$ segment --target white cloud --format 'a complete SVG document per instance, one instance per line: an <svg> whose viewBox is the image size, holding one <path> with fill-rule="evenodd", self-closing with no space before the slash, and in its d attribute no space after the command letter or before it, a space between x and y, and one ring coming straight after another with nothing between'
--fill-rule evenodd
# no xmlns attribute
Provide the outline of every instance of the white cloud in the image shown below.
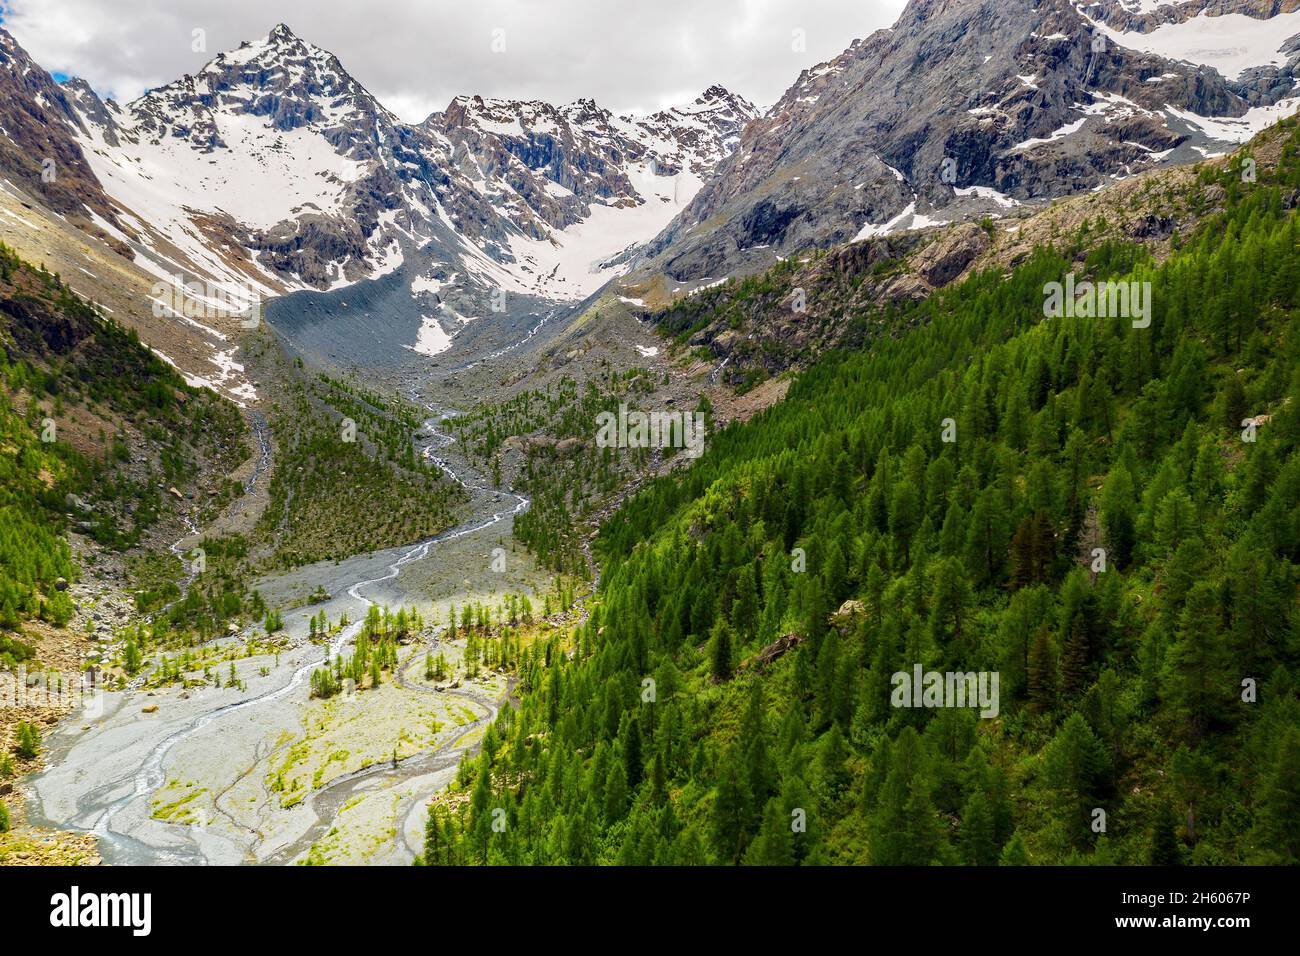
<svg viewBox="0 0 1300 956"><path fill-rule="evenodd" d="M415 122L461 93L566 102L586 95L616 111L646 111L686 101L717 82L766 107L780 97L802 69L837 55L853 40L895 22L905 0L519 0L372 0L366 3L321 0L0 0L4 25L46 70L83 77L102 93L124 100L198 69L218 52L265 35L275 23L283 21L302 37L331 51L378 99L404 119ZM206 30L206 51L192 51L195 29ZM806 52L791 49L795 29L806 34ZM492 52L493 30L504 30L504 52Z"/></svg>

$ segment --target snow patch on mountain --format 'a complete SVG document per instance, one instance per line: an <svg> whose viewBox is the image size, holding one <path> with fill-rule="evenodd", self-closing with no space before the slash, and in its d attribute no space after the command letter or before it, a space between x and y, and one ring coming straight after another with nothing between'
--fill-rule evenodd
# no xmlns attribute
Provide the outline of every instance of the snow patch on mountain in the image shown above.
<svg viewBox="0 0 1300 956"><path fill-rule="evenodd" d="M595 204L586 219L545 239L512 238L511 249L518 264L510 270L520 292L566 299L583 299L608 281L627 272L631 253L638 244L656 235L686 206L702 185L701 178L686 170L670 176L656 175L646 164L627 170L635 192L645 201L633 207L617 208Z"/></svg>
<svg viewBox="0 0 1300 956"><path fill-rule="evenodd" d="M435 316L422 316L422 322L416 343L412 346L406 346L415 352L430 357L436 356L450 348L452 344L452 336L445 332Z"/></svg>
<svg viewBox="0 0 1300 956"><path fill-rule="evenodd" d="M974 185L969 187L960 187L953 189L957 196L974 197L991 201L1001 207L1008 208L1023 205L1020 201L1006 195L991 187Z"/></svg>
<svg viewBox="0 0 1300 956"><path fill-rule="evenodd" d="M883 224L866 223L853 238L854 243L896 233L950 224L948 220L941 219L916 211L917 202L915 199L898 214Z"/></svg>
<svg viewBox="0 0 1300 956"><path fill-rule="evenodd" d="M1147 33L1117 30L1102 22L1090 20L1094 27L1116 43L1127 48L1215 69L1229 79L1236 79L1249 68L1269 65L1282 66L1287 62L1287 54L1282 52L1287 40L1300 32L1300 10L1278 14L1266 20L1237 13L1209 16L1206 10L1182 22L1166 23Z"/></svg>
<svg viewBox="0 0 1300 956"><path fill-rule="evenodd" d="M1165 112L1197 129L1210 139L1228 143L1242 144L1270 125L1300 112L1300 97L1290 97L1268 106L1253 107L1240 117L1207 117L1166 105Z"/></svg>
<svg viewBox="0 0 1300 956"><path fill-rule="evenodd" d="M1074 121L1067 123L1050 133L1047 137L1035 138L1030 138L1020 142L1011 147L1012 150L1018 150L1029 149L1039 145L1047 144L1070 135L1080 130L1087 120L1086 116Z"/></svg>

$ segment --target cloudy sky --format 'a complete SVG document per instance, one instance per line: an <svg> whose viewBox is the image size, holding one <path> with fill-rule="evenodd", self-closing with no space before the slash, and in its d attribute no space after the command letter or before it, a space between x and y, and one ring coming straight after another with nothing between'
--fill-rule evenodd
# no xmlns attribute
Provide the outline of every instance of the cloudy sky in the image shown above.
<svg viewBox="0 0 1300 956"><path fill-rule="evenodd" d="M218 52L265 35L276 22L285 21L298 35L333 52L360 82L405 120L417 121L461 93L567 102L585 95L618 112L647 111L689 101L710 85L718 82L765 107L776 101L801 70L838 54L853 40L894 23L906 0L219 0L0 0L0 19L39 64L54 73L83 76L100 92L123 101L198 69Z"/></svg>

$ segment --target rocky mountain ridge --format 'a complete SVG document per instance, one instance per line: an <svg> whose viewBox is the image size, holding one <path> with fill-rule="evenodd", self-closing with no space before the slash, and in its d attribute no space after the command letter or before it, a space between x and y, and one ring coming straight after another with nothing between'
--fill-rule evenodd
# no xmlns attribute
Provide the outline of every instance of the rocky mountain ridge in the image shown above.
<svg viewBox="0 0 1300 956"><path fill-rule="evenodd" d="M420 124L404 124L349 74L336 57L279 24L264 38L218 55L200 70L123 105L102 99L82 80L58 84L21 54L24 68L39 81L14 98L25 107L43 100L54 105L37 119L68 155L68 188L80 197L94 223L161 278L181 274L249 287L250 295L338 287L406 268L418 293L432 288L436 307L446 287L459 287L462 300L481 306L487 292L500 288L557 299L580 298L606 281L600 266L658 231L693 194L757 112L746 101L716 86L688 106L643 117L617 117L586 99L563 107L461 96ZM569 236L594 219L600 223L575 240ZM80 211L74 198L58 197L61 205ZM22 52L7 33L3 49Z"/></svg>
<svg viewBox="0 0 1300 956"><path fill-rule="evenodd" d="M658 273L678 283L699 283L764 267L793 251L987 215L1094 189L1163 163L1190 162L1225 151L1298 107L1295 68L1300 55L1300 16L1293 1L1221 0L1164 5L1148 0L1083 5L1066 0L912 0L894 26L855 42L837 57L803 73L774 107L746 128L740 145L679 217L647 247L636 280ZM1203 41L1207 27L1217 39Z"/></svg>

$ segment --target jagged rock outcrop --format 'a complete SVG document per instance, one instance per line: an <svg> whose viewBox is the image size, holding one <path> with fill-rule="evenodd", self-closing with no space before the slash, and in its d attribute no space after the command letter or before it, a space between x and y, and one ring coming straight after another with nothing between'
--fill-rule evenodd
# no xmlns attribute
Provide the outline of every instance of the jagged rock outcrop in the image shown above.
<svg viewBox="0 0 1300 956"><path fill-rule="evenodd" d="M947 284L960 276L975 259L989 247L991 240L986 230L972 223L965 223L956 227L919 252L915 258L914 265L922 278L932 286L939 287Z"/></svg>

